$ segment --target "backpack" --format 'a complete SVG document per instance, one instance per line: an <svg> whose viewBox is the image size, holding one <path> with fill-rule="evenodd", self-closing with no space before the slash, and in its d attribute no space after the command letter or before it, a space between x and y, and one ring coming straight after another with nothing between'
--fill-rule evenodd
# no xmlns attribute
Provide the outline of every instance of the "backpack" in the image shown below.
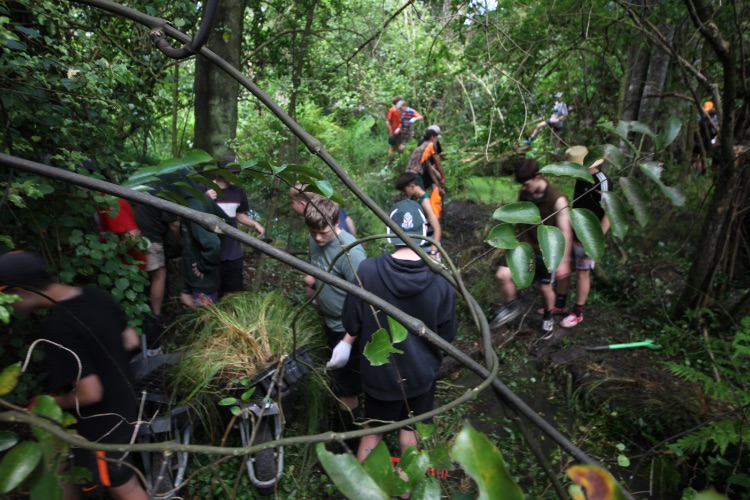
<svg viewBox="0 0 750 500"><path fill-rule="evenodd" d="M421 162L421 158L426 148L430 141L425 141L416 148L412 153L410 157L409 161L407 165L406 172L412 172L419 175L424 175L424 167Z"/></svg>

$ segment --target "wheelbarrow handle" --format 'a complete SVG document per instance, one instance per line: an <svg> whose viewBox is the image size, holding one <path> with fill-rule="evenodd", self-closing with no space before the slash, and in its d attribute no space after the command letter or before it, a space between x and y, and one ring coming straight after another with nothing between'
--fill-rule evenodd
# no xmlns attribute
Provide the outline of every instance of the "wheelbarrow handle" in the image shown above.
<svg viewBox="0 0 750 500"><path fill-rule="evenodd" d="M650 338L646 340L637 342L629 343L617 344L613 344L606 346L600 346L587 348L587 350L605 350L630 348L643 347L656 350L661 349L659 345L654 343Z"/></svg>

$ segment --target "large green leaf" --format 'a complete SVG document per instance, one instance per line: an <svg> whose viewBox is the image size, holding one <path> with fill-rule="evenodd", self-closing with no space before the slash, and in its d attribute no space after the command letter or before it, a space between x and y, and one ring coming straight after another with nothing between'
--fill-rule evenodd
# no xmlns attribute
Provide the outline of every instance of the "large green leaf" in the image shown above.
<svg viewBox="0 0 750 500"><path fill-rule="evenodd" d="M6 493L12 490L18 486L25 480L38 464L42 456L41 448L37 442L31 441L24 441L13 448L5 455L0 463L0 494Z"/></svg>
<svg viewBox="0 0 750 500"><path fill-rule="evenodd" d="M619 182L627 199L634 211L638 223L643 227L647 225L650 219L650 213L648 203L648 198L641 183L637 179L629 177L620 177Z"/></svg>
<svg viewBox="0 0 750 500"><path fill-rule="evenodd" d="M497 248L506 249L516 248L519 244L515 232L515 227L511 224L504 223L496 226L489 233L486 241L492 246Z"/></svg>
<svg viewBox="0 0 750 500"><path fill-rule="evenodd" d="M541 223L541 219L538 207L530 202L514 202L498 208L494 213L492 217L494 219L509 223L514 223L537 224Z"/></svg>
<svg viewBox="0 0 750 500"><path fill-rule="evenodd" d="M515 248L507 250L506 255L506 261L511 271L513 280L519 289L527 288L531 283L534 275L535 263L535 256L532 247L527 243L522 242Z"/></svg>
<svg viewBox="0 0 750 500"><path fill-rule="evenodd" d="M195 149L186 152L181 158L176 158L164 160L155 166L145 167L138 170L123 183L123 187L132 187L152 181L154 176L159 176L175 172L185 168L191 168L204 163L214 162L213 157L203 150Z"/></svg>
<svg viewBox="0 0 750 500"><path fill-rule="evenodd" d="M537 234L540 247L545 265L549 271L554 271L561 262L564 255L566 243L565 236L561 230L555 226L543 225L537 226Z"/></svg>
<svg viewBox="0 0 750 500"><path fill-rule="evenodd" d="M525 498L520 488L508 472L500 452L485 435L477 431L467 423L457 437L451 451L451 457L459 463L464 470L475 482L479 490L479 500L501 499L505 500L521 500Z"/></svg>
<svg viewBox="0 0 750 500"><path fill-rule="evenodd" d="M671 145L681 131L682 123L680 119L675 116L670 116L667 121L661 133L656 136L655 143L657 151L661 151Z"/></svg>
<svg viewBox="0 0 750 500"><path fill-rule="evenodd" d="M36 475L31 478L30 489L30 500L61 500L63 497L63 491L59 483L57 475L54 469L49 468L45 468L42 473Z"/></svg>
<svg viewBox="0 0 750 500"><path fill-rule="evenodd" d="M618 195L611 191L609 192L602 192L602 204L608 217L613 235L619 239L623 239L629 229L626 209L624 204Z"/></svg>
<svg viewBox="0 0 750 500"><path fill-rule="evenodd" d="M402 454L399 464L400 468L404 471L409 479L408 483L411 489L424 478L429 464L429 455L423 450L419 450L413 445L407 448Z"/></svg>
<svg viewBox="0 0 750 500"><path fill-rule="evenodd" d="M362 465L367 473L377 484L380 490L385 492L391 497L400 495L408 491L407 483L398 477L395 472L392 465L389 451L384 441L381 441L371 453L367 456Z"/></svg>
<svg viewBox="0 0 750 500"><path fill-rule="evenodd" d="M18 443L18 436L15 432L7 431L0 431L0 452L4 451L14 446Z"/></svg>
<svg viewBox="0 0 750 500"><path fill-rule="evenodd" d="M637 149L628 138L628 130L624 121L620 121L617 127L614 126L613 122L606 122L599 125L599 127L604 129L610 133L616 136L632 150L636 151Z"/></svg>
<svg viewBox="0 0 750 500"><path fill-rule="evenodd" d="M550 176L548 175L557 176L570 177L588 182L593 182L593 179L587 168L583 165L565 161L548 165L540 169L539 173L543 175Z"/></svg>
<svg viewBox="0 0 750 500"><path fill-rule="evenodd" d="M411 499L414 500L440 500L442 497L442 489L439 481L433 477L429 476L416 484L412 492Z"/></svg>
<svg viewBox="0 0 750 500"><path fill-rule="evenodd" d="M579 240L583 244L586 254L595 260L599 260L602 256L604 252L604 235L601 228L601 224L597 216L590 209L580 208L570 210L570 216L571 224Z"/></svg>
<svg viewBox="0 0 750 500"><path fill-rule="evenodd" d="M388 315L388 321L390 333L394 344L402 342L407 338L408 332L404 326L393 318Z"/></svg>
<svg viewBox="0 0 750 500"><path fill-rule="evenodd" d="M605 144L592 147L584 160L584 165L588 167L596 161L597 159L602 158L609 164L618 169L622 167L625 163L625 156L619 148L610 144Z"/></svg>
<svg viewBox="0 0 750 500"><path fill-rule="evenodd" d="M371 341L366 344L363 353L373 366L378 366L386 364L389 362L388 357L390 353L402 354L404 351L394 348L389 335L385 328L381 328L373 334Z"/></svg>
<svg viewBox="0 0 750 500"><path fill-rule="evenodd" d="M351 500L385 500L389 498L388 494L380 489L378 485L367 473L364 468L352 454L334 454L326 450L324 443L318 443L315 448L319 460L324 469L341 493Z"/></svg>
<svg viewBox="0 0 750 500"><path fill-rule="evenodd" d="M649 179L656 184L667 198L671 201L673 205L680 206L684 205L685 201L685 197L679 189L675 187L669 187L665 185L661 179L663 169L657 162L645 162L638 165L643 172L644 172Z"/></svg>
<svg viewBox="0 0 750 500"><path fill-rule="evenodd" d="M32 431L39 442L43 452L46 462L51 463L63 450L67 445L49 432L38 427L32 426ZM32 411L33 414L45 417L61 424L63 416L63 412L52 397L47 395L38 396Z"/></svg>

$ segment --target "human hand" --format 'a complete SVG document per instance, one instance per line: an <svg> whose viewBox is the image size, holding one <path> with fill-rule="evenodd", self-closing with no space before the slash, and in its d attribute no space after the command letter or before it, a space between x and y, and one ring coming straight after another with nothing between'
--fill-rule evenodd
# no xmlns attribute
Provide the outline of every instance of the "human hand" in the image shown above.
<svg viewBox="0 0 750 500"><path fill-rule="evenodd" d="M210 198L213 200L216 200L217 196L216 190L210 189L208 190L207 190L205 194Z"/></svg>
<svg viewBox="0 0 750 500"><path fill-rule="evenodd" d="M394 129L394 135L399 135L401 131L399 126L399 128Z"/></svg>
<svg viewBox="0 0 750 500"><path fill-rule="evenodd" d="M193 263L191 267L192 267L192 271L195 276L200 279L201 279L205 276L204 275L198 268L197 263Z"/></svg>
<svg viewBox="0 0 750 500"><path fill-rule="evenodd" d="M326 368L331 369L335 369L344 367L347 363L349 359L351 353L352 345L348 344L342 340L336 346L333 350L331 358L327 364L326 363Z"/></svg>
<svg viewBox="0 0 750 500"><path fill-rule="evenodd" d="M409 119L409 123L413 123L417 121L418 120L415 116L414 118Z"/></svg>

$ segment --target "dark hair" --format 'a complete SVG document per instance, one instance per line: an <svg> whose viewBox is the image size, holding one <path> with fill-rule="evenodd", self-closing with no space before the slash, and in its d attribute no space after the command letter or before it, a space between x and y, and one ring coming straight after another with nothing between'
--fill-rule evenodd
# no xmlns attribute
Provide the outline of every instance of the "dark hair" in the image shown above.
<svg viewBox="0 0 750 500"><path fill-rule="evenodd" d="M306 225L309 229L318 230L322 230L330 225L332 227L339 223L339 205L335 202L319 194L311 193L309 198L309 202L305 208L304 215Z"/></svg>
<svg viewBox="0 0 750 500"><path fill-rule="evenodd" d="M396 186L397 190L402 191L410 184L416 184L416 174L413 172L407 172L401 175L400 175L396 182Z"/></svg>
<svg viewBox="0 0 750 500"><path fill-rule="evenodd" d="M224 155L218 162L218 167L224 169L222 168L226 168L229 163L234 163L238 161L238 160L235 154L231 153Z"/></svg>
<svg viewBox="0 0 750 500"><path fill-rule="evenodd" d="M517 165L515 171L516 181L521 184L529 180L534 178L538 175L539 171L539 166L538 161L534 159L529 158L520 161Z"/></svg>
<svg viewBox="0 0 750 500"><path fill-rule="evenodd" d="M394 106L400 101L404 99L403 98L399 96L392 98L392 102Z"/></svg>

